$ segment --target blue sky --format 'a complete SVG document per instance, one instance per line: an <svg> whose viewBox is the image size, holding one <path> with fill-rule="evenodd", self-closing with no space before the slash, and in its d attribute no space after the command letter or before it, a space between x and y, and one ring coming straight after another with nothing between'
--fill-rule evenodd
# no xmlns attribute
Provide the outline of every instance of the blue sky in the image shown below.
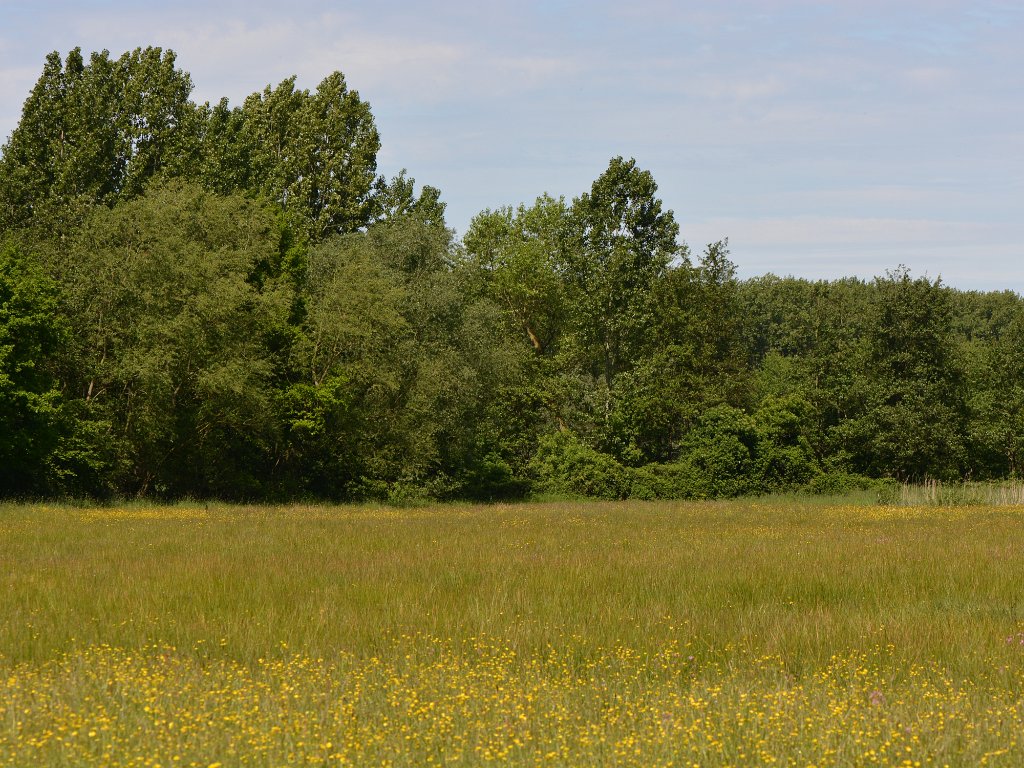
<svg viewBox="0 0 1024 768"><path fill-rule="evenodd" d="M197 102L227 97L236 104L251 92L296 73L301 86L311 88L336 68L370 102L382 136L379 170L390 175L405 167L420 182L438 186L448 204L449 223L461 233L479 210L530 201L543 192L572 197L586 190L614 155L631 156L653 173L691 248L728 236L742 276L772 272L813 278L879 274L900 264L961 288L1024 290L1024 2L871 1L848 2L664 2L660 1L434 2L292 0L288 2L153 2L113 0L42 1L0 0L0 137L8 136L49 51L108 49L115 54L146 44L172 48L193 78Z"/></svg>

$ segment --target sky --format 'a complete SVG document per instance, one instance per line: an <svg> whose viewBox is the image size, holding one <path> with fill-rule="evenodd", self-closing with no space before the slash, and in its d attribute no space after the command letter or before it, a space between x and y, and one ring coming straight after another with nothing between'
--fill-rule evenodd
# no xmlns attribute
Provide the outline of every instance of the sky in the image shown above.
<svg viewBox="0 0 1024 768"><path fill-rule="evenodd" d="M461 235L480 210L531 202L543 192L571 199L586 191L614 156L632 157L655 177L664 205L672 210L693 253L726 236L742 277L771 273L810 278L871 277L900 266L962 289L1024 291L1024 2L905 0L835 2L604 0L402 2L398 0L164 1L132 0L0 0L0 141L10 135L48 52L109 50L114 56L142 45L172 48L195 84L194 100L241 102L248 94L297 74L299 86L311 89L337 69L371 106L383 142L377 165L389 177L405 167L418 182L440 187L451 225Z"/></svg>

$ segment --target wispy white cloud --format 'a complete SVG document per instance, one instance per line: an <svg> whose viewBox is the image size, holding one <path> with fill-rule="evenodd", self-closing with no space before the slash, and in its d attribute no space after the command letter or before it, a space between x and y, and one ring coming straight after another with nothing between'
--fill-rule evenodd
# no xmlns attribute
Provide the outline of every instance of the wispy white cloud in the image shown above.
<svg viewBox="0 0 1024 768"><path fill-rule="evenodd" d="M498 56L493 61L494 71L511 78L517 88L535 88L539 86L550 86L552 81L570 79L586 75L590 67L582 57L570 55L557 56L553 55L527 55L518 56Z"/></svg>
<svg viewBox="0 0 1024 768"><path fill-rule="evenodd" d="M822 3L809 0L745 0L733 3L611 0L508 3L455 0L434 4L387 0L370 3L293 0L284 6L270 0L91 2L0 2L0 135L9 132L47 51L75 46L116 52L151 43L174 48L193 77L199 101L227 96L236 103L250 93L295 73L307 89L337 68L371 105L382 131L381 171L391 173L406 165L419 180L443 188L452 224L460 229L483 207L529 200L544 191L572 196L584 191L613 155L634 156L655 174L667 206L678 210L687 239L697 243L731 234L738 262L760 269L790 263L794 272L833 264L837 273L862 270L869 258L890 267L901 261L940 265L947 277L958 261L975 262L963 279L985 274L973 253L1003 260L990 279L1024 289L1024 275L1018 275L1024 228L1017 201L1024 176L1024 49L1024 6L995 0Z"/></svg>
<svg viewBox="0 0 1024 768"><path fill-rule="evenodd" d="M471 49L456 43L378 32L358 16L333 12L249 19L230 16L204 15L177 26L161 21L162 11L152 12L146 25L164 29L160 43L177 51L182 66L204 77L197 79L196 97L208 101L226 95L233 101L296 73L304 87L312 87L333 70L342 70L352 86L371 95L373 91L399 92L418 101L447 97ZM141 20L127 17L115 23L115 30L107 29L107 34L127 40L136 34ZM78 27L87 39L97 37L104 21L90 18Z"/></svg>
<svg viewBox="0 0 1024 768"><path fill-rule="evenodd" d="M948 88L956 84L958 73L950 67L932 66L922 66L905 69L899 75L902 81L911 87L931 91Z"/></svg>
<svg viewBox="0 0 1024 768"><path fill-rule="evenodd" d="M154 10L112 21L90 17L75 27L84 38L112 37L122 39L127 47L141 25L162 30L160 43L177 51L181 65L195 73L203 72L203 79L196 78L196 98L212 101L225 94L235 101L268 83L273 84L295 73L304 87L314 87L322 77L335 70L343 70L349 83L372 101L385 98L404 101L408 105L444 105L503 92L518 92L550 86L552 82L585 74L587 64L578 56L531 52L511 52L457 31L440 38L425 37L422 29L401 27L382 29L372 14L331 11L291 15L287 19L271 16L245 17L202 15L177 25L168 22L168 11Z"/></svg>
<svg viewBox="0 0 1024 768"><path fill-rule="evenodd" d="M684 228L690 233L692 246L726 237L743 276L770 273L828 279L846 275L870 278L903 264L919 274L941 277L948 283L965 287L993 287L1024 284L1024 248L1005 226L973 221L868 217L840 217L797 216L772 218L715 218L694 222Z"/></svg>
<svg viewBox="0 0 1024 768"><path fill-rule="evenodd" d="M925 247L938 244L953 245L967 245L985 240L991 233L991 227L981 222L873 217L835 217L806 215L802 216L771 218L717 218L706 221L704 225L729 234L732 242L768 248L789 247L803 248L809 246L821 248L840 247L876 248L909 245Z"/></svg>

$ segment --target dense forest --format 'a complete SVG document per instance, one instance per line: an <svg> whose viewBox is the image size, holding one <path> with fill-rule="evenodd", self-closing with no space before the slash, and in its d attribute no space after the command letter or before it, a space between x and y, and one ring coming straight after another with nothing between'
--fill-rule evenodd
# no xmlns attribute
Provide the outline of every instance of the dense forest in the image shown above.
<svg viewBox="0 0 1024 768"><path fill-rule="evenodd" d="M335 72L313 91L298 89L294 78L252 94L239 106L191 102L192 81L170 51L150 48L113 56L51 53L0 156L0 492L7 496L131 496L248 499L493 499L548 493L613 498L714 497L795 489L838 491L886 477L901 480L1018 477L1024 460L1024 302L1014 292L962 292L900 268L871 280L738 279L725 240L691 253L649 172L618 156L572 201L542 196L530 204L480 212L460 241L446 225L440 192L403 174L387 180L377 174L378 133L368 104Z"/></svg>

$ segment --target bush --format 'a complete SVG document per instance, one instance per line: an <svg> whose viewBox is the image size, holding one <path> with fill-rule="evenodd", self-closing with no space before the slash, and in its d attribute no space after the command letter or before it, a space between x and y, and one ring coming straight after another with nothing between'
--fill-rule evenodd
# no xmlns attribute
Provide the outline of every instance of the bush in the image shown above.
<svg viewBox="0 0 1024 768"><path fill-rule="evenodd" d="M753 418L757 435L755 466L755 487L760 492L778 492L807 485L819 470L813 448L804 432L811 421L811 405L801 398L793 396L766 398Z"/></svg>
<svg viewBox="0 0 1024 768"><path fill-rule="evenodd" d="M536 479L537 491L604 499L622 499L630 497L632 484L629 470L612 457L594 450L566 430L544 436L539 441L538 450L530 464L531 473Z"/></svg>
<svg viewBox="0 0 1024 768"><path fill-rule="evenodd" d="M60 436L62 395L51 372L52 362L68 338L66 319L58 313L57 287L34 261L15 248L0 244L0 490L6 495L37 493L47 486L46 470Z"/></svg>
<svg viewBox="0 0 1024 768"><path fill-rule="evenodd" d="M730 497L745 494L755 489L752 482L757 436L753 420L742 410L725 405L712 408L704 413L696 430L689 435L683 446L684 454L680 463L689 466L693 480L692 495L698 498Z"/></svg>
<svg viewBox="0 0 1024 768"><path fill-rule="evenodd" d="M462 479L461 494L467 498L488 501L521 499L529 493L531 484L527 478L517 477L509 462L496 453L490 453L481 460L468 468Z"/></svg>
<svg viewBox="0 0 1024 768"><path fill-rule="evenodd" d="M692 499L705 497L705 491L693 466L685 461L671 464L650 464L631 470L631 497L645 500L668 499Z"/></svg>

